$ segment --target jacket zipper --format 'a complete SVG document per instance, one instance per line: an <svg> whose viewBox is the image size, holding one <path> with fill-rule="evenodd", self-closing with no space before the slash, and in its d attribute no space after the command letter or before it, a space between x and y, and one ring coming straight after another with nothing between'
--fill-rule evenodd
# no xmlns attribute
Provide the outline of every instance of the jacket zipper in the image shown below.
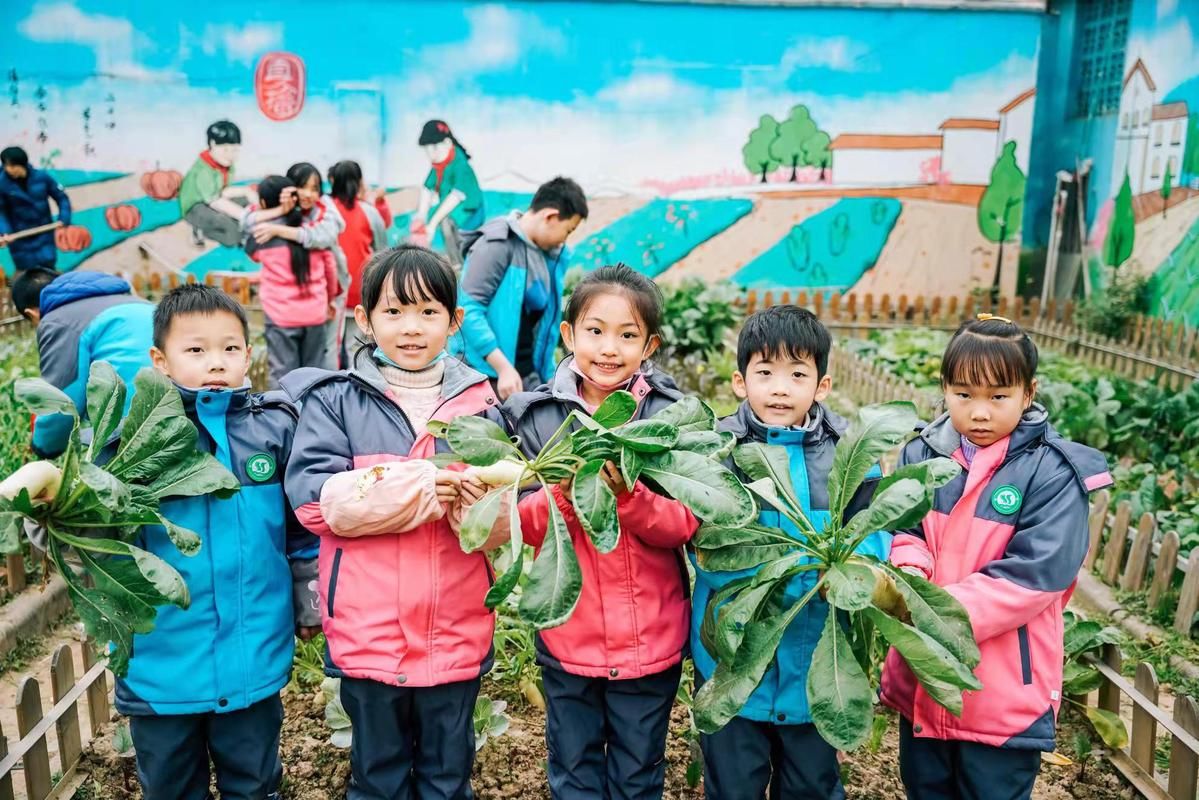
<svg viewBox="0 0 1199 800"><path fill-rule="evenodd" d="M337 582L339 574L340 562L343 552L342 548L337 548L335 551L329 584L327 606L327 613L330 618L334 618L334 602Z"/></svg>

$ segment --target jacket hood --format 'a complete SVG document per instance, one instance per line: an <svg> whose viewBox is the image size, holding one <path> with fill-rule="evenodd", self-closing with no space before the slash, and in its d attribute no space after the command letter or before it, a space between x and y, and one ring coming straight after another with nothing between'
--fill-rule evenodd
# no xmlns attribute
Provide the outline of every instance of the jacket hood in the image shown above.
<svg viewBox="0 0 1199 800"><path fill-rule="evenodd" d="M89 271L73 271L61 275L44 288L41 294L39 306L42 317L63 306L76 301L92 297L126 294L131 294L132 288L128 282L114 275Z"/></svg>
<svg viewBox="0 0 1199 800"><path fill-rule="evenodd" d="M564 401L585 407L579 392L579 377L571 368L574 356L568 356L560 362L551 381L529 392L525 392L514 395L508 400L507 411L514 419L519 418L533 405L549 400ZM681 399L683 394L669 375L655 368L652 361L644 361L640 375L650 389L674 401Z"/></svg>
<svg viewBox="0 0 1199 800"><path fill-rule="evenodd" d="M747 401L743 401L734 413L720 421L720 430L730 432L740 441L748 439L781 444L790 442L775 441L781 437L769 437L770 432L781 432L784 438L790 433L796 441L802 440L805 446L814 446L830 438L837 442L848 428L848 421L819 403L814 403L809 412L810 417L808 426L801 430L788 430L766 425L757 418Z"/></svg>
<svg viewBox="0 0 1199 800"><path fill-rule="evenodd" d="M1017 427L1010 435L1007 458L1041 444L1052 448L1072 469L1086 493L1111 483L1107 460L1102 453L1090 447L1063 438L1049 422L1047 409L1039 403L1033 403L1025 413ZM961 445L961 436L951 423L947 412L922 430L919 437L937 454L951 458Z"/></svg>

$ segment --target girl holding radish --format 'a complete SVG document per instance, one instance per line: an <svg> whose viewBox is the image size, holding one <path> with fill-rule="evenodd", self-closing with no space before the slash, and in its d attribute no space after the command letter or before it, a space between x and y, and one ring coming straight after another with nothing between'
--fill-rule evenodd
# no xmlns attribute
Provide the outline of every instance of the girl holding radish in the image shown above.
<svg viewBox="0 0 1199 800"><path fill-rule="evenodd" d="M462 551L457 533L468 508L486 493L481 479L436 466L427 459L449 448L430 434L428 424L476 414L503 425L499 403L486 377L446 355L445 344L461 323L454 272L442 257L422 247L404 245L375 255L366 266L355 318L364 342L347 371L299 370L284 380L284 389L303 404L287 475L290 496L300 522L321 537L319 564L320 611L327 642L326 673L341 678L341 700L354 726L348 798L469 798L474 749L472 715L481 675L490 669L494 616L483 604L493 576L485 553ZM484 549L508 539L507 513L501 512Z"/></svg>
<svg viewBox="0 0 1199 800"><path fill-rule="evenodd" d="M1063 614L1088 547L1088 493L1113 483L1102 453L1065 439L1050 426L1045 408L1035 402L1038 352L1028 335L1009 319L982 315L962 325L951 340L941 362L941 379L947 412L920 432L901 452L900 466L943 456L956 460L964 472L936 492L932 511L915 528L895 532L890 561L945 588L966 609L982 658L975 672L983 690L965 693L960 718L935 704L894 648L889 652L882 679L881 701L900 712L900 772L910 800L977 798L981 800L1023 800L1030 797L1040 767L1041 752L1055 749L1055 722L1062 698Z"/></svg>
<svg viewBox="0 0 1199 800"><path fill-rule="evenodd" d="M688 633L687 573L680 549L698 528L697 520L684 505L650 491L642 482L625 486L619 467L608 462L601 475L617 497L617 512L622 533L614 550L601 554L584 531L571 505L568 485L529 492L518 504L524 539L538 549L547 539L551 501L560 510L579 558L582 589L576 606L565 623L538 632L537 651L546 692L549 781L553 798L661 797L665 770L664 751L669 715L680 679L682 654ZM660 343L662 296L652 280L624 265L599 268L583 279L572 293L560 330L570 355L562 361L551 381L532 392L513 395L505 407L525 455L533 459L575 409L591 415L615 390L628 390L639 403L633 420L649 417L683 397L672 380L649 361Z"/></svg>

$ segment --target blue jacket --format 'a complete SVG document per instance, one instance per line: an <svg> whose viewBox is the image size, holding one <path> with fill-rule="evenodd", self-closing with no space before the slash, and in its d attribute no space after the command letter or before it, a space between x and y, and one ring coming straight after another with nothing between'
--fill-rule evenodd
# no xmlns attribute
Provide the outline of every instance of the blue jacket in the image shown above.
<svg viewBox="0 0 1199 800"><path fill-rule="evenodd" d="M736 412L721 422L721 430L733 432L739 443L757 441L785 447L789 457L791 478L797 497L809 519L818 530L829 521L828 478L837 442L848 426L845 420L817 403L812 408L810 425L804 430L767 427L757 420L745 401ZM817 596L812 599L784 634L777 657L739 715L750 720L783 724L801 724L811 722L806 689L807 673L828 614L828 605ZM691 625L691 652L697 670L704 679L712 675L716 663L700 641L700 629L710 596L729 582L755 573L760 568L731 572L709 572L698 567L693 551L689 554L696 573ZM844 514L847 519L867 504L882 473L875 465ZM815 583L818 575L814 571L798 574L784 592L784 605L798 601ZM880 531L867 538L857 551L887 560L891 536ZM798 539L798 530L776 510L765 506L759 517L760 524L781 529Z"/></svg>
<svg viewBox="0 0 1199 800"><path fill-rule="evenodd" d="M167 519L200 535L201 549L193 556L182 556L160 525L144 527L138 545L162 557L180 572L190 591L190 608L159 607L153 632L135 636L128 675L116 683L117 710L126 715L224 713L243 709L278 692L288 682L293 658L295 624L319 625L314 590L318 542L298 524L285 496L282 481L299 415L281 393L253 394L248 391L180 390L185 409L199 431L199 447L211 453L240 479L241 490L228 499L205 496L163 500L160 507ZM261 468L249 475L247 461Z"/></svg>
<svg viewBox="0 0 1199 800"><path fill-rule="evenodd" d="M555 373L555 356L562 313L561 298L570 253L564 245L548 254L525 238L518 223L520 212L513 212L507 216L490 220L480 230L464 233L464 255L460 301L465 313L461 338L456 347L458 356L463 353L471 366L489 377L496 377L496 372L485 360L497 347L514 366L522 313L541 313L533 338L532 363L537 379L526 383L526 389L550 381Z"/></svg>
<svg viewBox="0 0 1199 800"><path fill-rule="evenodd" d="M0 236L53 222L47 198L53 197L58 208L58 219L66 226L71 222L71 208L69 199L62 187L48 172L30 167L24 185L9 177L6 172L0 171ZM8 246L17 270L54 266L57 255L54 231L44 233L14 241Z"/></svg>
<svg viewBox="0 0 1199 800"><path fill-rule="evenodd" d="M108 361L129 387L125 408L127 412L132 398L133 378L142 367L150 366L154 305L132 295L129 283L115 276L99 272L75 271L60 276L43 289L39 305L41 316L36 333L41 375L49 383L61 389L73 400L81 418L86 420L86 386L92 362ZM61 413L37 417L32 446L41 457L54 458L65 449L72 424L70 417Z"/></svg>

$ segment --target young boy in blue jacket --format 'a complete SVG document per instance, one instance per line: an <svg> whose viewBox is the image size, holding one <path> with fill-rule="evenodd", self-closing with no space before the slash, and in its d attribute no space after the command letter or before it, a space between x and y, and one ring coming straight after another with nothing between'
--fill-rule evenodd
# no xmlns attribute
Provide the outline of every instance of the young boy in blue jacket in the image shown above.
<svg viewBox="0 0 1199 800"><path fill-rule="evenodd" d="M319 630L319 617L310 583L315 581L318 541L296 521L281 484L298 416L294 407L279 393L251 394L246 377L250 359L247 318L241 306L221 291L201 285L184 285L163 296L154 315L153 365L177 385L187 413L199 432L198 446L212 453L242 484L238 492L225 500L213 495L162 501L161 510L168 519L199 534L202 544L195 556L183 557L160 526L146 526L138 544L168 561L184 577L192 599L189 609L160 606L152 633L135 636L128 675L116 683L116 709L130 718L139 776L146 800L208 797L211 760L219 793L224 800L260 800L276 795L282 775L279 747L283 710L279 692L289 680L296 632L307 638Z"/></svg>
<svg viewBox="0 0 1199 800"><path fill-rule="evenodd" d="M811 312L791 305L769 307L748 317L740 334L737 354L738 370L733 377L733 392L743 401L735 413L721 422L721 429L734 433L739 443L761 442L786 448L793 486L807 516L819 530L829 518L828 479L837 442L848 423L821 404L832 389L827 367L832 338ZM806 694L807 673L829 609L823 601L814 597L786 631L774 662L738 716L717 733L700 736L705 765L705 796L711 800L762 800L769 784L771 798L844 798L835 749L821 738L811 721ZM725 584L758 571L706 572L691 557L697 574L692 609L691 650L699 682L711 676L716 663L701 642L700 629L709 598ZM882 472L875 466L845 513L849 518L868 501ZM763 507L758 522L799 537L799 531L773 508ZM886 560L891 536L880 532L869 537L858 550ZM786 590L786 601L796 602L817 580L814 572L797 576Z"/></svg>

